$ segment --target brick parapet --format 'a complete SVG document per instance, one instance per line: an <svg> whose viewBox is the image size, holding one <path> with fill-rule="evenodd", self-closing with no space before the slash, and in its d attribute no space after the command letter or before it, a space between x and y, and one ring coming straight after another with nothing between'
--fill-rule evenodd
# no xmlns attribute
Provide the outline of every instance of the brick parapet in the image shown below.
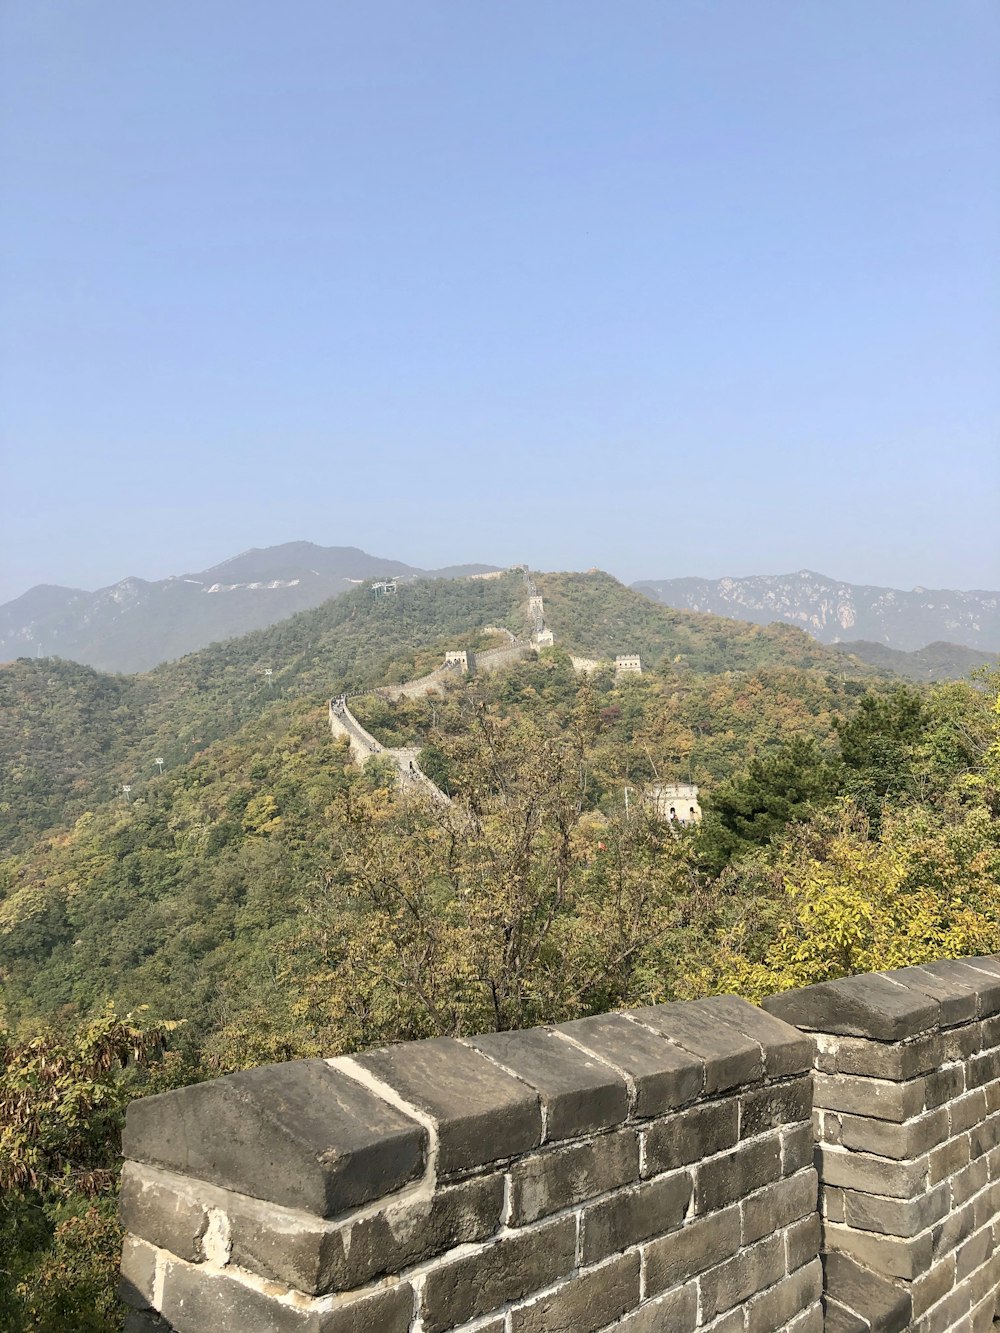
<svg viewBox="0 0 1000 1333"><path fill-rule="evenodd" d="M834 1333L863 1328L920 1333L983 1333L992 1328L1000 1282L1000 962L994 957L949 961L836 981L770 998L764 1007L812 1034L815 1048L814 1122L819 1178L827 1329Z"/></svg>
<svg viewBox="0 0 1000 1333"><path fill-rule="evenodd" d="M132 1329L262 1330L508 1333L655 1329L806 1333L821 1328L815 1173L812 1166L810 1043L786 1025L731 996L468 1040L439 1039L367 1052L354 1058L269 1067L132 1103L126 1129L121 1213L127 1229L122 1278Z"/></svg>
<svg viewBox="0 0 1000 1333"><path fill-rule="evenodd" d="M1000 961L983 957L840 980L773 997L759 1010L733 995L599 1016L530 1031L394 1045L345 1058L266 1067L132 1103L125 1132L123 1285L131 1331L325 1333L660 1333L985 1333L992 1325L1000 1273Z"/></svg>

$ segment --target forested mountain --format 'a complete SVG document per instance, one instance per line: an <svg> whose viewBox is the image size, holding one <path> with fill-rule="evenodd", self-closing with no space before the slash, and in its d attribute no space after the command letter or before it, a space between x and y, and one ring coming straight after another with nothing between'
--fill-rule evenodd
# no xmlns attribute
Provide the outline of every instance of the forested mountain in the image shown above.
<svg viewBox="0 0 1000 1333"><path fill-rule="evenodd" d="M448 647L479 647L485 624L525 631L525 582L514 572L493 580L415 581L384 597L365 586L311 611L132 678L109 677L67 662L22 660L0 670L0 800L8 846L0 882L0 1326L71 1327L109 1333L122 1327L112 1299L119 1251L114 1194L118 1116L128 1097L270 1060L345 1052L383 1041L507 1028L733 988L750 995L863 970L1000 947L1000 679L913 688L787 625L764 628L659 606L604 575L535 575L557 644L494 675L459 677L425 698L354 697L351 707L385 744L417 747L421 766L455 798L452 806L433 806L398 792L383 760L359 769L328 730L327 697L422 675ZM706 818L700 828L671 825L648 798L655 782L697 782ZM577 673L570 654L599 659L639 651L644 674L617 678L611 664Z"/></svg>
<svg viewBox="0 0 1000 1333"><path fill-rule="evenodd" d="M1000 593L993 591L965 591L916 588L910 591L846 583L806 570L789 575L717 579L689 578L640 581L631 585L649 597L670 606L713 613L762 624L780 620L799 626L826 643L861 640L875 642L902 651L914 651L942 641L991 653L1000 653Z"/></svg>
<svg viewBox="0 0 1000 1333"><path fill-rule="evenodd" d="M979 669L995 669L1000 663L997 653L987 653L952 643L936 642L909 653L868 641L845 641L841 647L856 658L882 669L912 680L925 682L962 679Z"/></svg>
<svg viewBox="0 0 1000 1333"><path fill-rule="evenodd" d="M362 580L381 577L418 578L455 577L490 571L494 566L469 564L429 572L349 547L323 547L306 541L247 551L208 569L158 581L129 578L95 592L41 585L0 607L0 662L19 656L57 656L111 672L139 672L212 643L267 626L355 588Z"/></svg>
<svg viewBox="0 0 1000 1333"><path fill-rule="evenodd" d="M276 699L324 697L416 677L438 665L446 647L480 647L480 627L500 623L518 633L526 631L524 585L517 572L488 579L437 579L400 583L396 594L375 594L370 584L262 630L202 649L137 677L110 677L70 662L24 659L0 667L0 849L25 846L40 832L120 793L123 783L137 788L158 773L157 758L168 771L265 711ZM659 607L603 573L538 576L548 619L562 645L585 656L613 658L618 651L640 651L648 668L669 663L672 670L714 673L773 665L813 667L871 676L874 670L788 626L760 627Z"/></svg>
<svg viewBox="0 0 1000 1333"><path fill-rule="evenodd" d="M369 585L264 629L202 649L138 677L108 676L67 661L24 659L0 666L0 848L24 845L45 828L64 823L96 802L110 800L123 783L137 786L158 773L157 757L168 771L259 715L280 698L323 697L377 684L408 679L439 664L444 645L477 646L477 627L496 622L523 629L523 582L518 574L489 579L447 579L400 584L397 594L374 595Z"/></svg>

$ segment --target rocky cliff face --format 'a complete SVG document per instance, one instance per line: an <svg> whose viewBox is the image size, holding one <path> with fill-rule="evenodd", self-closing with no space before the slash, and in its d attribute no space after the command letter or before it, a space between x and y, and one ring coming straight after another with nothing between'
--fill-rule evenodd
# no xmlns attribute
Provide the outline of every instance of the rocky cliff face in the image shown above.
<svg viewBox="0 0 1000 1333"><path fill-rule="evenodd" d="M794 574L711 580L696 578L639 581L631 586L653 599L677 608L708 612L763 624L778 620L794 624L826 643L866 640L909 652L940 640L989 652L1000 652L1000 592L917 589L907 591L838 581L805 569Z"/></svg>

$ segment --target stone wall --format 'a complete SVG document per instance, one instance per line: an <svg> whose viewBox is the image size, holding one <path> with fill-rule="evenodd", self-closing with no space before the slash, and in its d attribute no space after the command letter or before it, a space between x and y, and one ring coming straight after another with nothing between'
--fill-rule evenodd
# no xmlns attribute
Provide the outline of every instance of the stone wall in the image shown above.
<svg viewBox="0 0 1000 1333"><path fill-rule="evenodd" d="M338 1059L271 1066L132 1103L125 1132L123 1293L131 1306L129 1333L259 1333L611 1333L985 1333L992 1325L1000 1272L1000 961L989 957L832 982L771 998L763 1011L733 996L633 1010L525 1032L409 1043Z"/></svg>
<svg viewBox="0 0 1000 1333"><path fill-rule="evenodd" d="M560 1027L462 1040L440 1039L371 1051L354 1059L305 1061L257 1070L132 1103L125 1132L122 1213L128 1232L122 1268L132 1330L414 1333L583 1333L612 1326L635 1333L654 1329L810 1333L822 1328L810 1085L811 1044L795 1030L732 997L577 1021Z"/></svg>
<svg viewBox="0 0 1000 1333"><path fill-rule="evenodd" d="M827 1329L834 1333L867 1327L928 1333L983 1333L992 1328L1000 1279L1000 961L992 958L947 962L836 981L771 998L767 1009L813 1033L816 1049L815 1112L828 1301Z"/></svg>

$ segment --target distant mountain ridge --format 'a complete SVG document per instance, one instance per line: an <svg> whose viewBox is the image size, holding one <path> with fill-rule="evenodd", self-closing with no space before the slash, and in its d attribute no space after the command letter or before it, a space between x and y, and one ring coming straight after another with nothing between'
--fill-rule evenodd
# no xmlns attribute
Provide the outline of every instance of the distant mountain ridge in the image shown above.
<svg viewBox="0 0 1000 1333"><path fill-rule="evenodd" d="M680 609L701 611L763 624L781 620L800 627L826 643L852 643L862 640L910 653L941 642L986 652L1000 652L1000 591L915 588L909 591L870 585L855 585L804 569L793 574L720 579L688 578L637 581L631 586L658 602Z"/></svg>
<svg viewBox="0 0 1000 1333"><path fill-rule="evenodd" d="M254 548L202 571L154 581L130 577L94 592L42 584L0 607L0 662L23 656L57 656L109 672L140 672L214 642L261 629L346 592L364 580L382 576L404 579L472 576L496 570L496 565L469 564L428 571L351 547L325 547L309 542L293 542L267 548Z"/></svg>

